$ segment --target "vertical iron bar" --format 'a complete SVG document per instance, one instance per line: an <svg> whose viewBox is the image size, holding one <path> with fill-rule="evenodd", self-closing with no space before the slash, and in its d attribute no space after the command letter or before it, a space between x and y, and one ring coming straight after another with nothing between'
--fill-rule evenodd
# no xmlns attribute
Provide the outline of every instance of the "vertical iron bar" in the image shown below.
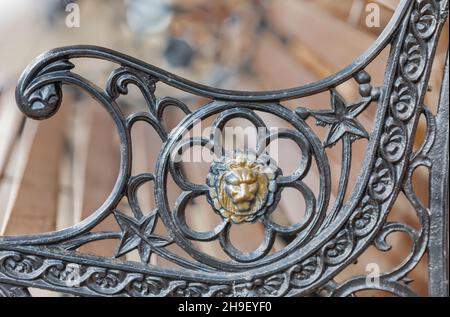
<svg viewBox="0 0 450 317"><path fill-rule="evenodd" d="M438 112L436 118L437 127L436 134L436 139L430 154L432 162L432 167L430 177L430 206L431 220L429 244L429 296L449 296L448 270L449 270L448 256L449 238L448 234L449 216L448 193L449 149L449 60L447 51L447 58L441 90Z"/></svg>

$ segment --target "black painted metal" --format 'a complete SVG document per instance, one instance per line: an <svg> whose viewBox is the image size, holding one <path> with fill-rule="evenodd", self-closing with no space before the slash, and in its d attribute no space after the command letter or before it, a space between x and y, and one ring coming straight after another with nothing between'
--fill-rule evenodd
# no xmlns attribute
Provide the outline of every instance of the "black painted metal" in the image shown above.
<svg viewBox="0 0 450 317"><path fill-rule="evenodd" d="M115 123L121 146L120 172L114 188L104 204L90 216L75 226L60 231L30 236L0 237L0 295L26 295L29 286L79 295L136 296L293 296L317 294L332 296L347 296L361 290L375 288L403 296L414 296L412 289L407 286L406 278L428 249L430 257L430 295L448 296L448 236L448 151L441 151L448 148L448 64L438 115L433 115L423 104L439 34L448 14L448 0L410 0L401 2L392 20L373 46L352 64L334 75L312 84L285 90L268 92L249 92L221 90L194 83L115 51L93 46L73 46L55 49L38 57L23 73L16 90L17 104L26 115L35 119L44 119L53 115L61 105L62 85L75 85L89 94L105 108ZM198 233L189 228L183 220L184 207L191 198L209 193L209 184L195 185L186 180L170 154L186 146L178 141L192 128L193 122L221 113L215 124L218 128L233 117L245 117L258 127L264 127L264 122L254 110L275 115L292 126L292 130L284 130L275 137L292 139L302 150L303 157L297 170L291 176L278 173L275 180L277 191L271 199L276 205L278 192L287 187L293 187L302 193L307 206L306 221L287 228L276 224L263 214L259 220L265 225L265 239L256 252L246 253L236 250L228 238L229 229L233 224L225 220L209 233ZM414 243L409 255L396 269L381 274L379 284L367 284L365 276L357 276L339 284L332 279L372 244L381 251L389 251L386 236L398 231L408 234ZM131 127L138 121L147 122L156 130L163 142L155 172L131 176ZM79 57L104 59L120 65L110 76L105 89L96 86L76 73L70 61ZM83 254L74 250L84 244L101 239L118 239L117 257L138 248L142 263L120 262L114 259ZM386 218L400 190L406 195L420 220L420 228L416 229L400 222L387 222ZM347 202L343 202L351 162L352 142L359 138L368 138L368 144L362 170ZM212 101L192 113L182 101L168 97L159 99L155 97L156 82L161 82L192 94L208 98ZM342 141L343 158L339 191L335 203L330 207L330 168L325 148ZM125 93L129 84L136 85L142 92L149 110L125 118L115 100ZM293 111L281 105L280 101L300 98L330 90L332 107L318 111L302 108ZM431 169L431 206L423 206L411 186L412 173L420 165ZM391 51L382 87L372 87L369 74L363 70L389 43ZM139 208L135 192L146 182L154 182L157 209L146 215ZM211 241L218 239L231 261L221 261L196 249L191 240ZM349 105L333 88L352 79L358 83L361 101ZM173 131L167 131L162 122L163 112L170 106L179 107L187 116ZM428 135L421 149L413 153L412 145L419 118L423 114L427 117ZM320 176L320 190L317 198L302 180L309 170L312 160L317 165ZM366 131L356 117L372 104L377 107L373 131ZM168 204L166 184L170 176L183 191L173 211ZM121 228L121 232L92 232L94 228L109 214L114 215ZM180 269L166 269L147 265L152 252L184 268ZM329 134L322 142L305 121L311 115L319 124L331 126ZM269 254L275 235L294 235L294 239L282 250ZM213 135L209 138L189 140L188 145L221 146ZM133 218L116 209L123 196L127 198L133 212ZM166 247L176 243L193 257L184 258L169 251ZM168 236L159 236L153 233L155 222L161 219L168 232ZM268 136L267 141L257 147L257 152L272 139Z"/></svg>

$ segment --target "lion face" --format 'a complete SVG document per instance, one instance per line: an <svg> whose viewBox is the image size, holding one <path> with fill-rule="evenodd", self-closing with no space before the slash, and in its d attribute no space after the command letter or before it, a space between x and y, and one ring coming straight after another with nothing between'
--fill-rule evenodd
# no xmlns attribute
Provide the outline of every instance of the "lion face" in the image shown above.
<svg viewBox="0 0 450 317"><path fill-rule="evenodd" d="M274 194L276 188L275 179L278 169L268 164L267 156L257 158L253 152L243 152L239 151L226 154L225 156L213 162L208 177L208 183L210 186L208 201L213 205L214 209L224 217L236 223L255 221L258 216L264 213L273 202Z"/></svg>
<svg viewBox="0 0 450 317"><path fill-rule="evenodd" d="M224 189L227 196L231 199L233 203L240 212L245 212L251 209L254 202L255 202L259 187L258 178L258 174L256 171L246 167L239 167L227 172L224 176Z"/></svg>

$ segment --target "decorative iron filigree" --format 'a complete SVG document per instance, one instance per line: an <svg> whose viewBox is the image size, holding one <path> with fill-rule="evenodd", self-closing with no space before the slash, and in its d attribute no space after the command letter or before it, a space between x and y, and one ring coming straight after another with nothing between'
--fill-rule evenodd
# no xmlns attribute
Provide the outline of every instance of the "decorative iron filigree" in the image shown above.
<svg viewBox="0 0 450 317"><path fill-rule="evenodd" d="M446 223L444 212L448 197L444 190L448 175L448 165L438 171L433 169L448 157L434 147L448 147L448 102L448 64L438 115L434 115L422 104L439 35L448 13L448 0L413 0L401 2L391 22L369 50L351 65L332 76L312 84L282 91L266 92L244 92L216 89L193 83L128 56L107 49L90 46L74 46L55 49L37 58L24 72L17 87L16 100L21 110L32 119L45 119L55 114L61 104L63 84L77 86L97 100L108 112L115 124L119 136L121 156L120 172L114 188L104 204L80 224L60 231L32 236L0 237L0 284L0 295L27 295L26 287L32 286L80 295L129 296L295 296L317 294L333 296L347 296L364 289L375 288L403 296L416 295L407 285L409 273L428 250L430 254L430 295L447 295L448 291L443 253L446 242L442 238ZM337 285L333 278L371 245L382 251L388 251L387 236L394 232L405 232L413 242L410 255L394 270L382 274L378 285L367 285L365 277L357 276ZM197 120L214 118L213 131L223 128L229 120L242 117L267 132L252 151L240 150L225 153L219 136L185 138ZM163 141L154 172L131 175L131 129L138 120L150 124ZM188 148L196 145L219 150L219 158L212 163L205 184L195 184L186 179L173 153L181 154ZM270 216L286 187L301 192L305 203L304 216L298 223L287 226L276 223ZM189 201L201 195L207 196L212 211L221 215L221 222L209 232L198 232L189 227L185 218L185 210ZM72 60L80 57L103 59L120 65L110 76L103 90L76 73ZM288 139L297 144L302 153L296 170L289 175L283 173L264 150L276 139ZM243 252L234 247L230 238L230 227L244 223L263 223L265 230L264 240L254 252ZM104 239L118 239L116 258L137 249L141 259L140 264L84 254L76 250L83 244ZM408 198L420 221L420 228L416 229L402 223L385 221L400 190ZM412 173L418 166L427 166L437 176L431 186L433 198L429 206L423 206L411 186ZM210 102L192 112L187 105L171 97L156 98L156 82L161 82L192 94L209 98ZM342 142L343 160L338 192L334 204L330 206L330 166L325 148ZM343 202L347 189L353 142L359 138L369 139L360 174L348 200ZM129 84L139 88L147 104L147 111L124 116L116 102L118 97L127 94ZM279 102L300 98L330 90L331 109L314 110L300 107L293 111ZM372 87L370 76L364 69L388 44L391 51L382 87ZM147 214L141 211L136 195L138 188L147 182L154 182L156 209ZM231 260L222 261L197 249L192 241L217 241ZM338 85L354 79L359 86L360 101L349 104L335 89ZM413 153L412 145L419 118L423 114L427 118L428 136L421 149ZM168 131L162 119L167 107L178 107L186 116L173 130ZM272 134L258 112L274 115L291 127ZM376 107L375 126L368 132L356 118L369 107ZM98 232L93 230L107 215L114 215L121 232ZM184 269L165 269L147 265L153 252ZM318 169L319 192L315 194L304 181L313 163ZM169 206L167 187L169 177L183 190L174 206ZM326 140L321 140L306 122L311 115L319 125L330 126ZM283 249L270 253L276 236L289 236L293 239ZM118 204L125 196L134 215L126 215L119 210ZM166 247L173 244L182 247L191 258L176 255ZM168 236L154 234L156 221L162 221Z"/></svg>

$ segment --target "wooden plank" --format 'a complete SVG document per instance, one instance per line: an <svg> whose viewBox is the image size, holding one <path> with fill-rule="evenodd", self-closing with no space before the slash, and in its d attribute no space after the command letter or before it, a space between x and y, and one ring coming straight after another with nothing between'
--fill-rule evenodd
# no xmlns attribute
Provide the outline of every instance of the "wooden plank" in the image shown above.
<svg viewBox="0 0 450 317"><path fill-rule="evenodd" d="M63 151L66 112L64 104L58 113L51 119L41 122L27 120L25 128L21 138L21 143L17 165L13 174L12 186L6 211L5 220L2 230L2 235L28 234L46 232L55 230L57 206L59 162Z"/></svg>
<svg viewBox="0 0 450 317"><path fill-rule="evenodd" d="M78 172L84 170L84 173L74 175L75 179L81 176L84 181L82 196L81 210L75 213L81 215L81 219L84 219L97 209L105 200L112 190L117 177L120 163L119 148L118 140L115 136L116 131L114 123L105 110L102 109L100 105L92 103L90 114L91 118L89 122L88 147L87 146L86 159L81 164L85 163L85 167L79 167ZM114 255L117 244L117 240L102 240L82 246L79 251L104 256L110 256ZM93 231L107 231L112 230L117 231L119 228L113 216L109 216L94 228ZM80 218L75 221L79 222Z"/></svg>
<svg viewBox="0 0 450 317"><path fill-rule="evenodd" d="M83 204L85 185L86 170L90 140L91 131L93 124L93 108L97 106L94 102L90 101L86 102L80 102L74 110L72 141L73 149L71 167L71 179L73 191L73 223L78 223L83 218Z"/></svg>
<svg viewBox="0 0 450 317"><path fill-rule="evenodd" d="M271 4L269 10L271 21L278 30L289 37L294 39L299 42L302 46L307 48L326 63L324 64L333 66L328 76L350 64L369 47L373 43L375 36L359 30L310 3L286 0L282 6ZM378 79L383 78L385 68L375 67L371 69L371 74L374 79ZM305 31L310 29L313 28L313 31Z"/></svg>
<svg viewBox="0 0 450 317"><path fill-rule="evenodd" d="M28 154L30 150L32 142L33 142L37 127L37 122L29 120L25 122L23 130L15 143L11 149L11 153L8 160L5 164L5 168L0 183L0 228L4 228L8 215L8 206L14 202L15 197L12 193L17 193L18 187L26 165Z"/></svg>
<svg viewBox="0 0 450 317"><path fill-rule="evenodd" d="M71 157L72 153L69 151L65 151L61 157L59 179L59 188L57 201L58 203L57 212L56 227L57 231L74 225L73 192L72 165L72 161Z"/></svg>
<svg viewBox="0 0 450 317"><path fill-rule="evenodd" d="M14 99L14 90L11 89L6 92L2 96L0 107L0 134L1 138L0 147L0 178L4 168L7 161L13 145L17 138L21 124L23 123L24 117L19 110L16 105L12 102Z"/></svg>

